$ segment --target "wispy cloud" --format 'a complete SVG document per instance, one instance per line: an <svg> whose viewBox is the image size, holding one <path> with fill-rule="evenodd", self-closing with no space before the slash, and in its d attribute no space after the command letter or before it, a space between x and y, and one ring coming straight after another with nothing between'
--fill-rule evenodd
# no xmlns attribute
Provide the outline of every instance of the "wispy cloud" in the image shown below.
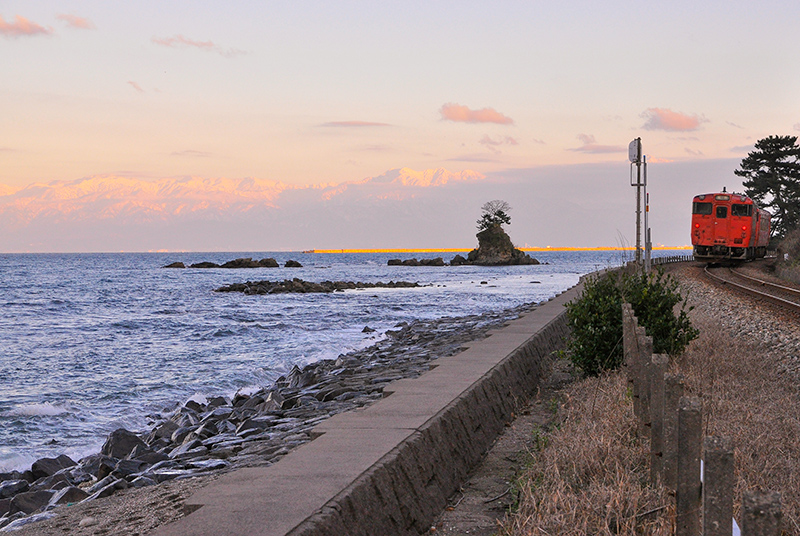
<svg viewBox="0 0 800 536"><path fill-rule="evenodd" d="M175 151L169 154L172 156L185 157L202 158L206 158L212 156L211 152L196 150L185 150L181 151Z"/></svg>
<svg viewBox="0 0 800 536"><path fill-rule="evenodd" d="M482 145L486 147L497 154L501 152L498 147L505 145L515 146L519 144L517 140L511 137L499 137L498 139L494 139L487 135L484 135L479 142Z"/></svg>
<svg viewBox="0 0 800 536"><path fill-rule="evenodd" d="M493 163L499 161L495 158L486 156L474 155L464 155L447 159L447 161L454 162L460 162L483 163Z"/></svg>
<svg viewBox="0 0 800 536"><path fill-rule="evenodd" d="M597 143L595 138L593 135L585 134L578 134L577 138L584 144L580 147L569 149L570 151L587 153L592 154L603 154L624 152L628 149L622 146L602 145Z"/></svg>
<svg viewBox="0 0 800 536"><path fill-rule="evenodd" d="M750 145L735 146L730 149L731 152L739 154L748 153L754 150L754 144L748 144Z"/></svg>
<svg viewBox="0 0 800 536"><path fill-rule="evenodd" d="M138 92L140 93L144 93L146 91L136 82L130 80L126 82Z"/></svg>
<svg viewBox="0 0 800 536"><path fill-rule="evenodd" d="M57 14L56 18L66 23L69 27L77 29L95 29L95 26L89 19L71 14Z"/></svg>
<svg viewBox="0 0 800 536"><path fill-rule="evenodd" d="M7 22L0 15L0 33L6 37L11 38L15 38L23 36L48 35L53 33L53 28L46 28L27 19L17 14L13 23Z"/></svg>
<svg viewBox="0 0 800 536"><path fill-rule="evenodd" d="M685 152L693 156L702 156L705 154L701 151L699 150L694 150L689 148L685 148Z"/></svg>
<svg viewBox="0 0 800 536"><path fill-rule="evenodd" d="M441 107L440 112L442 119L456 122L481 123L513 124L514 120L491 108L485 108L478 110L473 110L465 106L451 103L447 103Z"/></svg>
<svg viewBox="0 0 800 536"><path fill-rule="evenodd" d="M247 53L241 50L232 48L226 49L218 45L211 41L197 41L186 37L182 35L165 38L159 38L153 37L152 42L159 45L171 48L181 48L188 47L197 48L205 51L219 54L225 57L230 58Z"/></svg>
<svg viewBox="0 0 800 536"><path fill-rule="evenodd" d="M642 127L646 130L683 131L693 131L698 129L701 123L708 122L706 118L695 114L691 115L673 111L668 109L658 108L649 108L640 115L647 120Z"/></svg>
<svg viewBox="0 0 800 536"><path fill-rule="evenodd" d="M319 126L326 127L338 127L351 128L374 127L381 127L392 126L386 123L377 122L359 121L355 120L353 121L336 121L323 123Z"/></svg>
<svg viewBox="0 0 800 536"><path fill-rule="evenodd" d="M726 124L735 128L742 129L744 129L745 128L736 123L730 121L726 121Z"/></svg>

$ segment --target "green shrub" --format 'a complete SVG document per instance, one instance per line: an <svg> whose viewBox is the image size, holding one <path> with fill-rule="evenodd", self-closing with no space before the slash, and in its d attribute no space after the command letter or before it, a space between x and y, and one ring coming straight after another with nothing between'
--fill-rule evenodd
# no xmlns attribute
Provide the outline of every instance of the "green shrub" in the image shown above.
<svg viewBox="0 0 800 536"><path fill-rule="evenodd" d="M638 274L624 277L622 281L622 293L627 301L631 304L636 315L639 325L645 327L646 333L653 338L653 353L675 355L682 354L689 342L698 336L698 330L693 328L689 319L686 301L679 292L679 283L675 278L659 270L648 275ZM681 304L677 317L675 313L675 305Z"/></svg>
<svg viewBox="0 0 800 536"><path fill-rule="evenodd" d="M682 353L690 341L697 337L698 331L691 326L686 305L678 290L678 281L660 271L645 275L621 275L613 273L586 279L581 297L567 304L567 314L571 335L567 349L571 360L585 375L594 376L604 371L619 368L623 360L622 343L622 321L621 306L623 299L631 304L639 322L653 339L655 353L665 353L676 355ZM673 313L677 303L682 303L678 316Z"/></svg>
<svg viewBox="0 0 800 536"><path fill-rule="evenodd" d="M595 376L603 371L618 368L622 361L622 317L621 310L622 298L616 275L612 273L599 276L591 276L585 280L582 294L580 298L567 304L567 316L571 334L567 349L571 360L585 375Z"/></svg>

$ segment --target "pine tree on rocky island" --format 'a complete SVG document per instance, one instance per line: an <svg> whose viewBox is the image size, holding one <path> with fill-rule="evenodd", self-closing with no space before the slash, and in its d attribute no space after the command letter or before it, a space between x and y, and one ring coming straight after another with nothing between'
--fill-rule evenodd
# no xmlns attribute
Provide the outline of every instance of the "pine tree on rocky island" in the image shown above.
<svg viewBox="0 0 800 536"><path fill-rule="evenodd" d="M503 230L502 225L511 223L510 217L507 213L512 209L507 202L500 200L494 200L486 203L481 207L482 213L481 218L476 221L479 231L477 235L479 246L468 254L467 260L468 264L493 265L539 264L539 262L515 247L507 233Z"/></svg>
<svg viewBox="0 0 800 536"><path fill-rule="evenodd" d="M510 217L507 213L511 211L511 207L506 201L500 200L487 201L481 208L482 212L481 218L477 222L479 231L485 230L494 225L510 224Z"/></svg>

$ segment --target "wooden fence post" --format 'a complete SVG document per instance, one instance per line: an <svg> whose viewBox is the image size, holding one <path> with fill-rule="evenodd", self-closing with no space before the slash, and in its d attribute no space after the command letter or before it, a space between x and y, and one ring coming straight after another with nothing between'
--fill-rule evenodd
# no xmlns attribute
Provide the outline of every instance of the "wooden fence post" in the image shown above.
<svg viewBox="0 0 800 536"><path fill-rule="evenodd" d="M684 376L680 374L665 374L665 381L664 412L663 433L664 453L662 462L663 472L663 481L666 488L674 494L677 488L677 471L678 433L678 413L680 400L684 395Z"/></svg>
<svg viewBox="0 0 800 536"><path fill-rule="evenodd" d="M704 474L702 490L703 500L703 536L728 536L732 534L733 499L734 483L734 461L733 450L728 439L717 437L707 437L704 441Z"/></svg>
<svg viewBox="0 0 800 536"><path fill-rule="evenodd" d="M669 356L664 354L654 354L651 359L651 364L649 368L649 388L650 420L651 424L650 431L650 458L651 480L654 484L662 478L664 434L664 410L665 388L664 377L669 364Z"/></svg>
<svg viewBox="0 0 800 536"><path fill-rule="evenodd" d="M742 536L779 536L782 514L780 500L780 494L776 492L761 492L749 490L743 493L742 524Z"/></svg>
<svg viewBox="0 0 800 536"><path fill-rule="evenodd" d="M696 397L683 397L680 401L678 420L678 453L676 503L676 536L696 536L701 533L700 515L701 511L701 492L700 469L702 425L702 401Z"/></svg>

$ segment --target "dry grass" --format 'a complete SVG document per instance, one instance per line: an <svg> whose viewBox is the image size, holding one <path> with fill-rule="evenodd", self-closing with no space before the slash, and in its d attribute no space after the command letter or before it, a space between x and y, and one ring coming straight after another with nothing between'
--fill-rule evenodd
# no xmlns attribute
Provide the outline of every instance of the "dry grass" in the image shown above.
<svg viewBox="0 0 800 536"><path fill-rule="evenodd" d="M540 534L562 535L645 534L671 534L674 520L674 501L661 487L650 485L646 443L638 434L624 379L619 372L598 378L586 379L571 386L564 394L566 402L559 411L562 424L534 443L544 447L532 452L529 467L519 480L519 502L517 512L506 517L500 533L509 536ZM687 376L687 390L703 398L705 434L730 438L734 445L736 467L735 516L738 520L743 490L756 488L782 492L783 534L800 535L800 397L795 378L778 372L776 360L767 350L719 329L714 320L713 311L702 311L699 306L692 314L694 325L700 329L700 336L671 368Z"/></svg>
<svg viewBox="0 0 800 536"><path fill-rule="evenodd" d="M698 318L695 322L701 330L701 336L679 364L687 379L687 386L704 400L705 435L727 437L733 441L736 470L735 517L739 519L742 492L747 489L760 489L782 492L783 533L800 535L800 421L798 411L800 400L795 378L778 372L779 368L773 357L764 349L715 329L711 319Z"/></svg>
<svg viewBox="0 0 800 536"><path fill-rule="evenodd" d="M560 425L547 432L544 440L536 443L545 448L531 452L531 463L519 480L519 505L515 515L507 517L501 534L512 535L526 534L577 535L645 534L666 535L671 533L672 506L663 489L650 486L647 450L637 431L630 398L626 393L626 382L618 372L599 377L588 379L573 385L564 393L565 404L560 408Z"/></svg>

